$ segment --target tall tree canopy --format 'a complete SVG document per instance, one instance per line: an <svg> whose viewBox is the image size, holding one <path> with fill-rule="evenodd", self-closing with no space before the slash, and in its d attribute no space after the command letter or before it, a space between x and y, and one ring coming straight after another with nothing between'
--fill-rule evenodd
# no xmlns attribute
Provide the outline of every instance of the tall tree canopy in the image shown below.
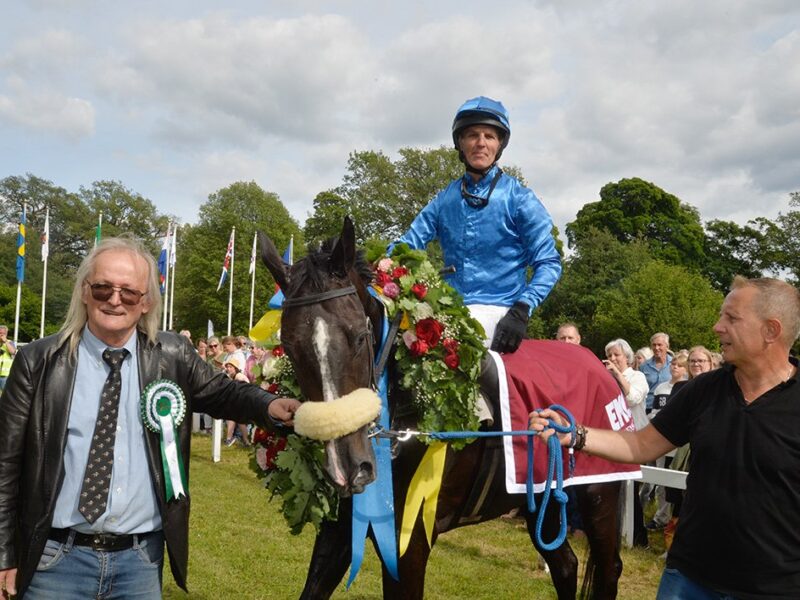
<svg viewBox="0 0 800 600"><path fill-rule="evenodd" d="M597 306L608 291L617 288L623 280L643 267L653 260L645 243L640 240L624 243L615 238L610 232L590 226L578 242L573 254L564 261L564 269L561 278L538 311L545 325L544 330L545 337L553 337L559 325L567 320L576 323L581 331L583 344L598 352L608 340L604 339L604 333L597 332L594 323Z"/></svg>
<svg viewBox="0 0 800 600"><path fill-rule="evenodd" d="M298 224L289 214L275 193L263 191L255 182L237 182L210 195L208 201L199 208L199 224L179 230L175 282L174 323L193 332L193 338L205 336L208 319L212 321L218 334L227 333L228 294L231 283L230 273L221 290L217 289L231 229L236 226L233 283L232 335L246 335L248 331L251 277L248 273L255 230L265 231L281 251L294 236L295 259L303 247L303 236ZM256 268L254 323L262 316L275 290L273 280L261 263L259 253Z"/></svg>
<svg viewBox="0 0 800 600"><path fill-rule="evenodd" d="M742 226L732 221L713 220L706 224L705 253L707 259L701 271L715 288L724 292L728 290L734 276L738 274L747 277L757 277L770 268L770 260L768 256L767 236L756 228L750 225Z"/></svg>
<svg viewBox="0 0 800 600"><path fill-rule="evenodd" d="M704 261L704 232L697 210L652 183L636 178L630 178L607 184L600 190L600 201L585 204L578 213L575 220L567 225L566 232L570 247L575 246L591 227L607 230L619 240L626 243L641 237L647 244L653 256L672 264L682 265L692 270L700 270Z"/></svg>
<svg viewBox="0 0 800 600"><path fill-rule="evenodd" d="M437 149L427 150L404 148L399 151L400 158L394 162L380 151L361 151L351 153L342 183L334 189L318 195L314 203L314 212L306 222L306 234L309 239L320 239L337 235L340 230L343 217L349 214L353 220L358 241L362 243L369 238L393 239L402 234L422 207L451 180L464 173L455 151L442 147Z"/></svg>
<svg viewBox="0 0 800 600"><path fill-rule="evenodd" d="M712 287L706 279L681 267L654 260L621 281L619 286L608 291L598 304L594 322L595 334L606 342L619 337L626 339L634 348L649 345L650 336L659 331L666 331L670 337L670 345L672 349L688 348L699 343L711 348L718 348L718 340L712 329L718 317L724 295Z"/></svg>
<svg viewBox="0 0 800 600"><path fill-rule="evenodd" d="M127 233L137 236L154 252L157 246L156 237L166 229L167 216L159 214L151 201L113 181L98 181L73 193L31 173L24 176L10 176L0 180L0 215L3 225L0 229L0 248L3 256L16 256L16 231L23 205L27 207L25 280L22 293L19 341L28 341L38 336L40 323L42 287L44 269L41 260L41 237L43 233L46 211L50 211L49 252L48 260L45 334L58 330L66 313L74 283L74 274L82 259L93 246L98 216L102 211L104 218L103 237ZM16 287L14 261L3 261L0 265L0 285ZM10 309L14 312L15 296Z"/></svg>

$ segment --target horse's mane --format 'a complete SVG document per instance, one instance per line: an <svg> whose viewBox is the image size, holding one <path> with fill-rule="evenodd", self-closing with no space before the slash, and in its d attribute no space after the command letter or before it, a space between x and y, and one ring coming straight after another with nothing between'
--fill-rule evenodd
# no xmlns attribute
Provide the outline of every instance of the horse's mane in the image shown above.
<svg viewBox="0 0 800 600"><path fill-rule="evenodd" d="M308 246L307 251L307 256L300 260L292 266L289 287L286 293L290 296L296 294L301 287L307 284L316 292L325 291L327 281L330 275L328 263L338 238L330 238L315 246ZM363 250L357 249L355 257L354 268L357 274L365 285L369 285L373 279L373 270L365 258Z"/></svg>

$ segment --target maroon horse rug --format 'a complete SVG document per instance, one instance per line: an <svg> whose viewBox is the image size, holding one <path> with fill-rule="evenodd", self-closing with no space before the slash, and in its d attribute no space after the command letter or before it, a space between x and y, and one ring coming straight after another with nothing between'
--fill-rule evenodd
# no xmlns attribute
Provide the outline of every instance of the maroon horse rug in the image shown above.
<svg viewBox="0 0 800 600"><path fill-rule="evenodd" d="M556 404L561 405L571 412L576 422L589 427L617 430L634 430L633 419L620 388L601 362L587 348L558 341L525 340L515 353L501 355L490 353L498 368L500 409L502 429L506 431L520 431L528 429L529 412ZM642 478L639 466L616 463L579 452L575 453L575 468L570 474L568 462L569 453L563 452L564 486ZM525 436L507 436L503 438L506 467L506 489L508 493L525 493L527 472L527 441ZM544 491L547 469L547 454L545 445L536 442L534 462L534 492L539 493Z"/></svg>

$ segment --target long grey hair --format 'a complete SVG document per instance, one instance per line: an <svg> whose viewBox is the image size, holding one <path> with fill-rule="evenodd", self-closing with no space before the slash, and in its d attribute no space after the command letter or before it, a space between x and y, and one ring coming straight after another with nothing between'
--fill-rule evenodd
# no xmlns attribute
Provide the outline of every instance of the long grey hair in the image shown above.
<svg viewBox="0 0 800 600"><path fill-rule="evenodd" d="M84 259L78 269L69 307L65 321L59 333L61 341L69 340L70 353L74 352L78 345L84 327L87 321L87 311L82 296L84 284L93 272L96 261L102 253L110 251L123 251L144 259L148 267L148 287L142 301L151 304L148 312L142 315L136 327L145 334L151 343L155 343L161 317L160 287L157 274L157 267L154 259L141 243L133 237L117 237L102 240Z"/></svg>

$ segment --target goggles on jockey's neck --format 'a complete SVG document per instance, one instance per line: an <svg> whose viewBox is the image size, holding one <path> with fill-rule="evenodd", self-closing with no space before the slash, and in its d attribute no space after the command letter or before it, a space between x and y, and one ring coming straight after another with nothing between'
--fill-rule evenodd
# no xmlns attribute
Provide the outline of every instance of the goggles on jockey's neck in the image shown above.
<svg viewBox="0 0 800 600"><path fill-rule="evenodd" d="M461 186L461 195L468 205L474 208L480 209L485 207L488 203L491 195L503 173L501 169L498 168L497 172L492 181L489 187L488 193L485 197L472 194L467 191L466 179L462 177Z"/></svg>

